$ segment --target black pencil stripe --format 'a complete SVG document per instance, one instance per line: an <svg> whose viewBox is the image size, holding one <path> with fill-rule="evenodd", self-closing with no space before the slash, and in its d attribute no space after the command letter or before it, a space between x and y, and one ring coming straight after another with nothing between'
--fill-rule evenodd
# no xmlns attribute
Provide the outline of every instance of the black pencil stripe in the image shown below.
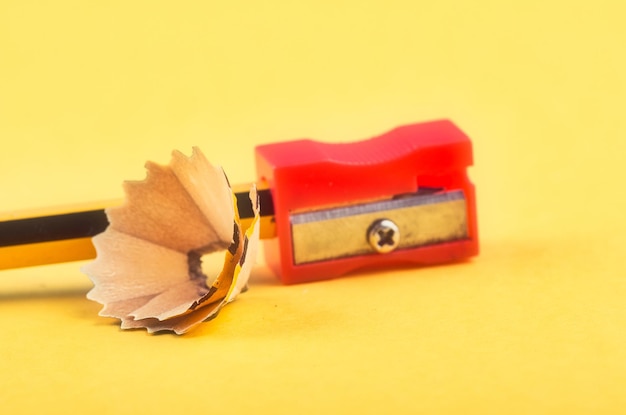
<svg viewBox="0 0 626 415"><path fill-rule="evenodd" d="M235 193L237 201L237 207L241 218L254 218L254 213L250 199L247 191ZM274 216L274 206L270 189L261 189L257 192L261 209L260 216Z"/></svg>
<svg viewBox="0 0 626 415"><path fill-rule="evenodd" d="M49 216L38 217L22 219L0 222L0 247L7 246L45 242L88 237L91 237L105 230L108 225L108 223L104 210L93 210Z"/></svg>
<svg viewBox="0 0 626 415"><path fill-rule="evenodd" d="M92 237L104 231L108 225L108 221L104 209L75 212L63 214L20 219L4 221L0 221L0 247L73 239L79 238ZM252 218L254 214L247 192L236 193L239 214L241 218ZM269 188L258 191L262 216L272 216L275 212Z"/></svg>

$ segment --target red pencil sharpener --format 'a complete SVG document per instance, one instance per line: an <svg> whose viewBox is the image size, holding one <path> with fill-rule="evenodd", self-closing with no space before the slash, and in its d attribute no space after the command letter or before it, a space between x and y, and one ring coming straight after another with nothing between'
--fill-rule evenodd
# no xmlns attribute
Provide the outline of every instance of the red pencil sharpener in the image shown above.
<svg viewBox="0 0 626 415"><path fill-rule="evenodd" d="M443 120L399 127L383 135L355 143L322 143L307 139L257 146L256 153L258 177L268 183L272 194L278 238L266 241L264 246L267 264L287 284L329 279L357 269L404 264L429 265L463 260L478 253L475 191L465 169L473 163L471 142L467 136L450 121Z"/></svg>

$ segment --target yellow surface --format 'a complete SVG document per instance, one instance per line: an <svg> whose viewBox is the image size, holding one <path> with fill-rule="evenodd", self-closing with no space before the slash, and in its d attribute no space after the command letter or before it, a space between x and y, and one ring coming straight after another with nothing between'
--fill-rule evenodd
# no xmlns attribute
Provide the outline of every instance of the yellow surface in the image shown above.
<svg viewBox="0 0 626 415"><path fill-rule="evenodd" d="M119 331L116 322L96 316L100 306L85 299L90 283L75 263L0 272L0 401L2 414L43 413L317 413L623 413L626 409L626 301L624 158L626 152L624 104L626 98L625 7L620 1L466 1L296 1L244 2L64 1L0 1L0 211L10 211L122 197L121 180L142 178L145 159L166 162L173 147L188 152L199 144L210 159L223 165L233 183L254 179L253 146L258 143L310 136L331 142L366 138L405 123L450 117L474 139L476 166L470 171L478 190L482 253L476 260L460 265L359 274L332 281L283 288L261 264L254 270L252 287L214 321L183 337Z"/></svg>

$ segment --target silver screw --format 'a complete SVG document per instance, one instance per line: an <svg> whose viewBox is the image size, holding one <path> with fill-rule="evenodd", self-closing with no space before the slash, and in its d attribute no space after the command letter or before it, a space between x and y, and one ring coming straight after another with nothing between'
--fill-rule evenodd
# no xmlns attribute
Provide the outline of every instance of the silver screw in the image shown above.
<svg viewBox="0 0 626 415"><path fill-rule="evenodd" d="M376 252L381 253L388 253L394 250L399 245L400 237L399 227L392 221L388 219L380 219L373 222L368 229L367 235L369 243Z"/></svg>

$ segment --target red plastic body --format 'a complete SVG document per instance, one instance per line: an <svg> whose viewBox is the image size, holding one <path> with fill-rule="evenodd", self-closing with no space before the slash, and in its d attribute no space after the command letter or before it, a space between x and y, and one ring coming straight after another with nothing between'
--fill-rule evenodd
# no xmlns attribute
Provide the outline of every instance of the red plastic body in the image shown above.
<svg viewBox="0 0 626 415"><path fill-rule="evenodd" d="M256 148L257 173L259 178L268 182L272 193L278 238L266 241L264 246L267 264L281 279L283 283L290 284L333 278L362 267L374 267L405 263L423 265L456 261L478 254L478 241L474 187L467 177L466 169L473 163L471 142L467 136L450 121L443 120L399 127L381 136L360 142L335 144L301 140L264 145ZM294 266L290 224L290 212L317 209L389 197L400 194L416 192L421 186L463 191L466 199L468 231L468 239L409 249L397 250L387 254L370 254Z"/></svg>

